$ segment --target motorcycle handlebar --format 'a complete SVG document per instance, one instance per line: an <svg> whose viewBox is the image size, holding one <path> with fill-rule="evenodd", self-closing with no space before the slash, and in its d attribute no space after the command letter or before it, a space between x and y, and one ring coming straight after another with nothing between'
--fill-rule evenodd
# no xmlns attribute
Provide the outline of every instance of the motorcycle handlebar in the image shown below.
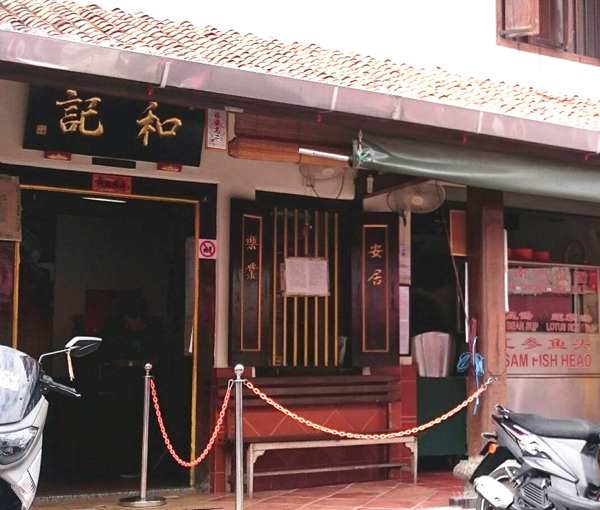
<svg viewBox="0 0 600 510"><path fill-rule="evenodd" d="M77 390L73 388L56 382L48 375L44 374L41 378L41 382L49 389L61 394L71 397L80 398L81 394L77 392Z"/></svg>

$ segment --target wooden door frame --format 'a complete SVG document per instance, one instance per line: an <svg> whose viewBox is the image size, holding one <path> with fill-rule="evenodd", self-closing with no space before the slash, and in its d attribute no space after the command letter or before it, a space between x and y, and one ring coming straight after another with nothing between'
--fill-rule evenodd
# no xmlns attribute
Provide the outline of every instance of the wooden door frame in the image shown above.
<svg viewBox="0 0 600 510"><path fill-rule="evenodd" d="M82 172L55 171L47 169L0 165L0 172L19 176L22 180L19 185L20 190L61 193L110 198L137 200L185 205L193 207L194 213L194 239L216 237L216 185L178 181L143 178L132 176L132 182L140 184L141 192L136 192L135 186L131 193L120 193L97 191L91 190L92 173ZM200 431L198 424L198 399L200 378L199 369L200 354L201 292L201 262L199 258L199 243L196 241L194 261L194 301L192 331L193 354L192 359L190 426L190 455L192 459L196 457L198 439L206 435L206 431ZM20 295L20 260L21 242L17 241L15 247L13 302L12 347L18 348L19 303ZM207 219L212 225L202 230L200 221L207 203L212 202L214 209ZM192 488L196 483L196 469L190 470L189 484ZM214 343L209 331L206 335L207 342ZM180 193L184 185L188 193ZM161 185L159 192L151 189ZM204 379L209 378L211 374L203 374ZM207 302L207 308L211 309L211 304ZM213 328L216 317L212 317ZM168 193L162 191L163 186ZM212 308L214 315L214 302Z"/></svg>

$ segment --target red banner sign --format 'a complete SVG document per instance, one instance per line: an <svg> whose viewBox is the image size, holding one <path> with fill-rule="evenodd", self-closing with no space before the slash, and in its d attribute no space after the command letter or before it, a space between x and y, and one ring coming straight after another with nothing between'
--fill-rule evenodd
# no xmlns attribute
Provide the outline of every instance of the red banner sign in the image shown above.
<svg viewBox="0 0 600 510"><path fill-rule="evenodd" d="M132 178L128 176L121 176L102 174L93 174L92 179L92 190L94 191L119 194L132 194Z"/></svg>

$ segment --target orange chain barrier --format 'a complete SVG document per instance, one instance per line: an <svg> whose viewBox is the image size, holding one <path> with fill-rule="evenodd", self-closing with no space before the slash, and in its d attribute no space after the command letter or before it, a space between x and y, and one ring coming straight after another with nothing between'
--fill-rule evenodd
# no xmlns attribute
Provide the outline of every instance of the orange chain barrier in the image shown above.
<svg viewBox="0 0 600 510"><path fill-rule="evenodd" d="M243 384L257 396L269 405L286 415L302 424L315 430L340 437L351 439L382 439L411 436L440 424L455 415L474 401L496 380L490 377L482 386L461 403L442 415L424 424L401 431L387 433L365 434L342 431L318 424L291 411L269 397L252 383L245 379ZM205 459L211 450L221 429L228 406L234 381L230 379L215 427L207 444L201 455L194 460L188 462L182 459L174 450L163 420L154 379L150 379L150 385L155 412L159 427L166 447L173 458L179 465L189 468L195 467Z"/></svg>
<svg viewBox="0 0 600 510"><path fill-rule="evenodd" d="M215 427L207 444L201 455L194 460L188 461L183 460L174 450L164 423L158 399L155 380L151 377L150 385L155 412L159 427L166 447L169 452L175 461L180 465L187 468L197 467L207 456L211 450L222 427L226 411L230 400L233 384L233 380L229 381L222 405L218 417Z"/></svg>
<svg viewBox="0 0 600 510"><path fill-rule="evenodd" d="M488 388L496 379L490 377L483 385L470 396L461 403L449 411L439 417L424 424L406 430L388 433L368 434L355 433L338 430L318 424L295 413L289 410L269 397L248 380L243 383L257 396L265 402L279 411L302 424L318 431L344 438L355 439L382 439L411 436L440 424L459 412L470 404L488 389Z"/></svg>

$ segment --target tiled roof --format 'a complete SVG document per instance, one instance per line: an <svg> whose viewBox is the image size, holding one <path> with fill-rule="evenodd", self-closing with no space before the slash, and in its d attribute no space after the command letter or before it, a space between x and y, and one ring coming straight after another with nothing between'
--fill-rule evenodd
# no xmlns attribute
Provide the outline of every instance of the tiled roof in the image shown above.
<svg viewBox="0 0 600 510"><path fill-rule="evenodd" d="M119 9L107 10L95 5L84 5L68 0L0 0L0 27L20 32L44 35L151 54L290 77L432 101L590 129L600 129L600 102L575 96L558 95L519 85L462 76L439 69L427 70L397 62L322 48L314 44L287 43L210 27L197 27L188 22L178 23L166 20L161 21L142 13L129 13Z"/></svg>

